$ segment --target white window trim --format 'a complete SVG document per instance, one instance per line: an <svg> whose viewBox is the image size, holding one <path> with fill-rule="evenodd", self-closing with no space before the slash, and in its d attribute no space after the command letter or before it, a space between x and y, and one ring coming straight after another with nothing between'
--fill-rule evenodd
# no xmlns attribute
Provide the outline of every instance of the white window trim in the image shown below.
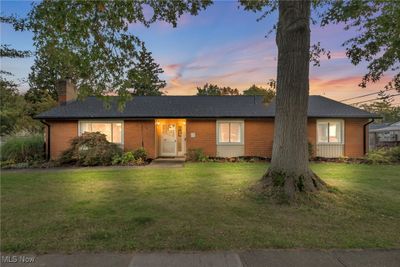
<svg viewBox="0 0 400 267"><path fill-rule="evenodd" d="M217 145L236 146L240 145L244 145L244 120L217 120L216 123L216 140ZM223 123L240 123L240 142L220 142L219 139L219 135L220 129L219 125Z"/></svg>
<svg viewBox="0 0 400 267"><path fill-rule="evenodd" d="M345 134L345 121L342 119L320 119L316 120L316 142L317 144L326 145L332 144L333 145L344 145L345 143L345 138L344 140ZM321 123L325 123L329 122L338 122L340 123L341 131L341 142L319 142L318 133L318 124ZM328 141L329 139L329 130L328 131ZM329 127L327 128L329 129Z"/></svg>
<svg viewBox="0 0 400 267"><path fill-rule="evenodd" d="M118 120L79 120L78 123L78 133L79 137L82 133L81 130L81 123L121 123L121 143L115 143L115 144L123 146L124 144L124 121ZM112 131L112 126L111 129Z"/></svg>

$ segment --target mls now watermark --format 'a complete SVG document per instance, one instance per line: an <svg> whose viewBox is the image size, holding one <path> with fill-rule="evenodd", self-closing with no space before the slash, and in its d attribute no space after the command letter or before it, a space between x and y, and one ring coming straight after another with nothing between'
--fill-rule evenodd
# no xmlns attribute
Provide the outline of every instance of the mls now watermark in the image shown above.
<svg viewBox="0 0 400 267"><path fill-rule="evenodd" d="M35 256L17 255L7 255L3 256L2 254L1 259L1 263L34 263L36 258Z"/></svg>

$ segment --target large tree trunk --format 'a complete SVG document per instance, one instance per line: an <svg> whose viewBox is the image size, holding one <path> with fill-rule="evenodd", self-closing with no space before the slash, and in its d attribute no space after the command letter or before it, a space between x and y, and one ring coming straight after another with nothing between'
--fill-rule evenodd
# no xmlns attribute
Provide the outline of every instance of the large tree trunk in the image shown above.
<svg viewBox="0 0 400 267"><path fill-rule="evenodd" d="M317 191L326 185L309 168L308 140L307 135L307 116L309 89L309 74L310 22L310 1L300 0L302 1L279 1L279 17L276 40L278 48L278 62L276 107L274 140L271 166L261 181L263 188L277 188L284 192L292 200L297 192Z"/></svg>

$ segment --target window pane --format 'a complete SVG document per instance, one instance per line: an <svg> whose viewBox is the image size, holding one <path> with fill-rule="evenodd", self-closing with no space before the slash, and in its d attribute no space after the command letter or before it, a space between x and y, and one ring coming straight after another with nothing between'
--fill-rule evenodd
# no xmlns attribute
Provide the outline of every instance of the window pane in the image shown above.
<svg viewBox="0 0 400 267"><path fill-rule="evenodd" d="M92 123L92 132L99 132L105 134L108 141L111 142L111 123Z"/></svg>
<svg viewBox="0 0 400 267"><path fill-rule="evenodd" d="M319 143L327 143L328 141L328 123L318 123L317 128L317 139Z"/></svg>
<svg viewBox="0 0 400 267"><path fill-rule="evenodd" d="M89 132L91 132L91 123L83 122L81 122L80 127L80 133Z"/></svg>
<svg viewBox="0 0 400 267"><path fill-rule="evenodd" d="M341 126L340 122L330 122L329 125L329 142L341 142Z"/></svg>
<svg viewBox="0 0 400 267"><path fill-rule="evenodd" d="M220 123L219 126L219 142L229 142L229 123Z"/></svg>
<svg viewBox="0 0 400 267"><path fill-rule="evenodd" d="M230 142L236 143L240 143L241 141L241 123L230 123Z"/></svg>
<svg viewBox="0 0 400 267"><path fill-rule="evenodd" d="M113 138L112 142L115 143L122 143L122 123L114 123L112 124L113 128Z"/></svg>

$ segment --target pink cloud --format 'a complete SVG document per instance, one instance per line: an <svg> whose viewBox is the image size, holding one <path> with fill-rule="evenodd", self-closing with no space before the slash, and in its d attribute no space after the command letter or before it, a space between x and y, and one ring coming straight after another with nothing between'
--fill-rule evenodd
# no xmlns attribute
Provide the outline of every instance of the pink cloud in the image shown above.
<svg viewBox="0 0 400 267"><path fill-rule="evenodd" d="M310 94L317 94L324 95L331 98L338 100L349 98L355 96L376 92L384 89L384 87L391 78L389 77L383 77L379 82L367 84L367 88L362 88L358 86L362 79L362 75L357 76L349 76L341 78L332 78L326 77L322 79L320 78L314 78L310 79Z"/></svg>

